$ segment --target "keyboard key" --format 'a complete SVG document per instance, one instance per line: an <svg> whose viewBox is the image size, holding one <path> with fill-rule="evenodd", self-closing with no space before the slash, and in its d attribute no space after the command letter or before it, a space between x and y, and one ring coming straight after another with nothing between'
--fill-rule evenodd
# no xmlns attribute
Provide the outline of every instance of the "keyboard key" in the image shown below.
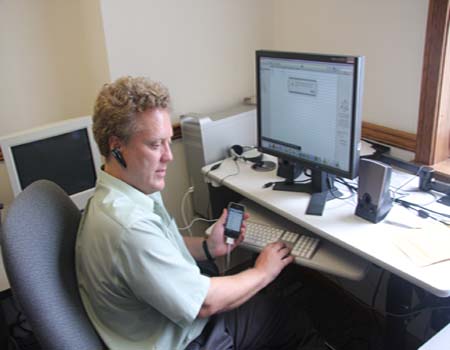
<svg viewBox="0 0 450 350"><path fill-rule="evenodd" d="M269 243L275 242L279 240L284 231L280 229L265 225L252 222L247 222L247 228L244 242L250 244L254 245L260 248L264 247Z"/></svg>
<svg viewBox="0 0 450 350"><path fill-rule="evenodd" d="M318 238L305 235L301 235L298 240L295 244L292 250L291 254L297 257L309 259L311 258L316 250L320 240Z"/></svg>
<svg viewBox="0 0 450 350"><path fill-rule="evenodd" d="M282 241L292 248L291 254L296 257L307 259L311 258L317 249L320 239L318 238L289 231L287 231L267 225L253 222L247 222L247 228L245 238L243 245L255 248L260 251L268 244L278 241Z"/></svg>

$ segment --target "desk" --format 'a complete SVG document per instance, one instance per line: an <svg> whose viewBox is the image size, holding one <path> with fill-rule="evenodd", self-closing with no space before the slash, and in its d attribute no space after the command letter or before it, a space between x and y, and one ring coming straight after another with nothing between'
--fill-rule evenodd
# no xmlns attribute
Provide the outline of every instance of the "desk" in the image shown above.
<svg viewBox="0 0 450 350"><path fill-rule="evenodd" d="M313 232L323 238L385 269L439 297L450 297L450 260L425 267L418 267L406 256L397 247L391 239L400 233L410 229L384 222L374 224L354 215L355 202L347 200L334 200L327 202L323 216L304 215L310 198L309 194L292 192L276 191L263 187L267 182L283 180L276 176L276 171L264 172L259 172L252 170L250 164L240 161L236 163L231 159L226 159L217 170L209 172L210 165L205 167L201 170L213 184L225 186L285 218ZM391 222L406 223L419 219L413 213L400 206L394 206L387 218Z"/></svg>
<svg viewBox="0 0 450 350"><path fill-rule="evenodd" d="M379 266L392 273L388 289L387 310L393 313L400 313L405 311L404 306L410 304L413 289L405 286L404 280L439 297L450 297L450 260L424 267L418 267L394 244L393 238L411 229L402 226L420 219L410 211L400 206L394 206L386 219L399 225L390 224L385 221L375 224L369 222L354 215L356 203L356 197L351 200L334 200L327 202L323 216L304 215L310 198L309 194L292 192L274 191L269 188L262 188L265 183L283 180L276 176L276 170L268 172L258 172L252 169L250 164L239 160L235 162L230 158L224 160L218 169L209 172L211 165L203 167L202 171L207 180L214 186L225 186L230 189L287 219L292 222L313 232L323 239L331 242L366 260ZM393 324L388 327L387 339L405 332L405 323L402 318L388 317L388 321ZM390 343L389 349L402 349L401 341L394 341ZM275 158L265 155L266 159L275 161Z"/></svg>

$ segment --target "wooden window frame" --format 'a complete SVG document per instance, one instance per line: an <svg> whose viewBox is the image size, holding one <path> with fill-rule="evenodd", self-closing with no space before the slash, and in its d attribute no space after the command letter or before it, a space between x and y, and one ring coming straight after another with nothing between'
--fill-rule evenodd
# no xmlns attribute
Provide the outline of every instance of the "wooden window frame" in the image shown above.
<svg viewBox="0 0 450 350"><path fill-rule="evenodd" d="M450 53L450 46L448 44L450 0L430 0L429 4L423 63L419 116L416 141L416 163L431 165L443 165L445 173L445 163L449 163L450 145L450 59L446 60Z"/></svg>

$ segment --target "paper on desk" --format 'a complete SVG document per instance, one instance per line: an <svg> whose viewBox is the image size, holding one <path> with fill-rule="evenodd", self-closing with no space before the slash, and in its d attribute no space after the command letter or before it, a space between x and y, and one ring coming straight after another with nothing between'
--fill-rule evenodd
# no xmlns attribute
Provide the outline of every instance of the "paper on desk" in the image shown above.
<svg viewBox="0 0 450 350"><path fill-rule="evenodd" d="M430 223L420 228L407 229L397 232L393 237L393 241L396 246L418 266L422 267L448 260L450 260L450 228L440 223Z"/></svg>

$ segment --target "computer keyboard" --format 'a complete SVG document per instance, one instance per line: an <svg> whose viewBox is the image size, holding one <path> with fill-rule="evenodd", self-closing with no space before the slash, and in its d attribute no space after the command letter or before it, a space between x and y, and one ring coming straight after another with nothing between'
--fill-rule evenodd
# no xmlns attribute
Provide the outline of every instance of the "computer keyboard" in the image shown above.
<svg viewBox="0 0 450 350"><path fill-rule="evenodd" d="M319 238L284 230L267 225L248 221L245 237L243 245L251 249L259 251L264 248L268 244L278 241L282 241L289 245L292 249L291 254L297 258L311 259L318 247L320 240Z"/></svg>

